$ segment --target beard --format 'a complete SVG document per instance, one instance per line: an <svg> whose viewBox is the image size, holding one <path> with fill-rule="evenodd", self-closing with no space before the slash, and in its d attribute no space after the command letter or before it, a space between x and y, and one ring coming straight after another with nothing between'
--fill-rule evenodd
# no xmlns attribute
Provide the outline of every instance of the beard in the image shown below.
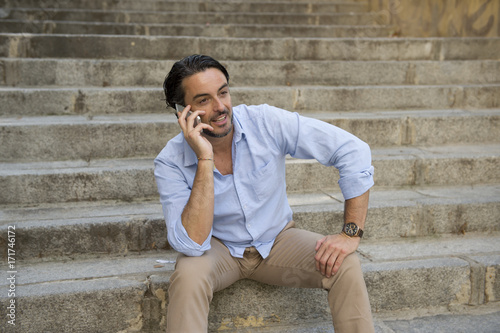
<svg viewBox="0 0 500 333"><path fill-rule="evenodd" d="M215 133L212 131L205 129L203 129L203 133L208 136L210 137L217 138L221 138L226 136L231 133L231 132L233 128L233 115L231 111L231 115L229 121L229 125L230 125L227 131L225 132L219 133ZM220 115L225 114L229 115L229 110L226 109L218 115L220 118Z"/></svg>

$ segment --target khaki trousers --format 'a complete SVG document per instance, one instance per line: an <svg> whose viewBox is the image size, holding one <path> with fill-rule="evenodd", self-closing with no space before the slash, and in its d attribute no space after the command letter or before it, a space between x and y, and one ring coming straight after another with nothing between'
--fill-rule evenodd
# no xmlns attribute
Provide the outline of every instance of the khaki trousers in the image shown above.
<svg viewBox="0 0 500 333"><path fill-rule="evenodd" d="M312 288L322 288L328 291L328 301L331 311L335 333L365 333L374 332L374 328L368 296L362 273L359 259L355 253L345 259L336 275L327 278L316 271L314 258L316 241L324 236L304 230L294 228L294 223L290 222L278 236L268 257L263 259L255 248L246 248L243 258L233 258L224 243L212 237L211 249L199 257L190 257L180 254L177 259L176 268L171 278L169 290L169 305L167 311L167 333L207 333L209 307L214 293L223 289L241 279L246 278L273 285Z"/></svg>

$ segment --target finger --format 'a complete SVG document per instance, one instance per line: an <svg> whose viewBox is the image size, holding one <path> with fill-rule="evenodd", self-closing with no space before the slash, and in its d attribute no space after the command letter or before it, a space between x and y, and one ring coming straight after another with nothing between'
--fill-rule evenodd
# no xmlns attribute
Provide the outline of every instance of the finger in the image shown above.
<svg viewBox="0 0 500 333"><path fill-rule="evenodd" d="M188 116L187 121L188 128L189 127L195 127L201 123L201 118L199 118L200 116L205 114L206 112L202 110L196 110L198 111L194 111ZM197 120L199 119L200 121Z"/></svg>
<svg viewBox="0 0 500 333"><path fill-rule="evenodd" d="M189 106L188 104L183 110L182 112L178 112L178 122L181 127L181 129L185 130L186 126L186 118L187 114L191 108L190 104Z"/></svg>
<svg viewBox="0 0 500 333"><path fill-rule="evenodd" d="M329 278L330 277L334 274L333 271L334 268L338 259L338 256L336 251L335 253L331 255L327 262L327 264L325 268L325 276Z"/></svg>
<svg viewBox="0 0 500 333"><path fill-rule="evenodd" d="M322 258L327 261L327 257L323 258L324 257L327 250L328 249L325 243L325 242L328 238L328 236L324 236L324 237L317 241L315 249L316 253L317 252L315 256L316 264L316 269L324 274L325 270L324 271L325 266L325 262L324 261L322 266L321 262Z"/></svg>
<svg viewBox="0 0 500 333"><path fill-rule="evenodd" d="M340 248L334 248L329 252L330 254L326 262L325 267L325 273L324 275L329 278L333 275L335 275L338 270L340 266L340 265L345 257L345 254L343 258L342 255L344 251L343 252Z"/></svg>
<svg viewBox="0 0 500 333"><path fill-rule="evenodd" d="M333 275L337 273L341 266L344 260L347 256L347 253L343 250L341 250L337 258L334 265L332 268L332 273Z"/></svg>
<svg viewBox="0 0 500 333"><path fill-rule="evenodd" d="M320 262L322 258L325 251L324 247L320 247L317 251L317 252L314 258L315 260L316 270L321 272L321 262Z"/></svg>
<svg viewBox="0 0 500 333"><path fill-rule="evenodd" d="M318 252L319 257L317 261L319 268L319 270L322 275L326 275L328 273L328 269L329 261L331 260L332 254L333 252L329 250L327 246L322 246ZM330 270L331 272L331 268L330 266Z"/></svg>
<svg viewBox="0 0 500 333"><path fill-rule="evenodd" d="M187 117L186 118L186 125L188 129L189 130L195 127L195 120L196 116L192 113L188 113Z"/></svg>
<svg viewBox="0 0 500 333"><path fill-rule="evenodd" d="M320 260L320 271L322 275L326 276L327 270L328 261L330 257L326 252Z"/></svg>
<svg viewBox="0 0 500 333"><path fill-rule="evenodd" d="M202 137L201 132L205 129L211 131L215 130L210 125L202 123L200 123L195 127L188 131L188 133L184 136L187 138L192 141L194 140L194 141L198 139L199 138L203 138L203 135Z"/></svg>

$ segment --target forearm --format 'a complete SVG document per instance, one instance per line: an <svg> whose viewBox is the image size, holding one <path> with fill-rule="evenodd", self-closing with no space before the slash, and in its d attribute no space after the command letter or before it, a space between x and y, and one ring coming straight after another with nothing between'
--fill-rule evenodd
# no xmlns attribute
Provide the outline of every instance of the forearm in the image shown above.
<svg viewBox="0 0 500 333"><path fill-rule="evenodd" d="M369 190L363 194L357 197L346 200L344 206L344 222L347 223L352 222L356 224L359 228L364 229L365 222L367 214L368 209L369 195Z"/></svg>
<svg viewBox="0 0 500 333"><path fill-rule="evenodd" d="M190 197L185 207L181 216L182 223L190 238L197 243L201 245L206 239L210 233L212 227L214 210L214 194L213 161L207 160L201 160L199 162Z"/></svg>
<svg viewBox="0 0 500 333"><path fill-rule="evenodd" d="M319 240L316 245L316 255L315 257L317 270L321 272L325 276L329 277L333 274L336 274L344 259L348 255L356 251L360 242L360 237L350 237L343 234L335 234L326 236ZM369 191L366 191L365 193L357 197L352 198L345 201L344 218L344 223L352 222L359 226L363 230L368 209Z"/></svg>

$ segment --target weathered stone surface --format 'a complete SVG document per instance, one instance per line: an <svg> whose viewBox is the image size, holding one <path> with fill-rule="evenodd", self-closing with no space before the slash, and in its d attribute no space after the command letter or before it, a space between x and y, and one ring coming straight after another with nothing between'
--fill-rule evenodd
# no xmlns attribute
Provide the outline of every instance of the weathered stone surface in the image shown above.
<svg viewBox="0 0 500 333"><path fill-rule="evenodd" d="M277 24L258 25L240 24L236 25L220 24L156 24L140 23L132 25L128 23L73 22L55 21L47 22L43 21L5 20L0 23L0 32L20 33L57 34L105 34L128 35L146 35L156 36L167 35L234 38L252 38L256 36L264 38L308 37L321 38L350 37L388 37L393 28L384 26L380 27L372 26L333 26L329 25L315 26L275 25Z"/></svg>
<svg viewBox="0 0 500 333"><path fill-rule="evenodd" d="M38 263L25 268L25 273L17 282L19 304L24 305L18 319L23 331L30 332L34 330L32 320L36 319L44 330L62 332L78 327L84 330L95 330L95 325L103 320L101 307L113 299L113 314L107 311L107 316L122 319L118 322L110 318L103 329L108 325L124 329L143 328L146 322L156 331L163 328L167 299L168 280L175 260L175 252L168 251L118 258L92 258L76 261ZM375 313L404 309L419 310L464 305L468 304L471 291L469 260L484 261L491 265L491 257L470 256L476 251L485 252L489 251L498 252L495 246L489 248L480 240L485 238L466 238L465 242L458 236L443 240L429 238L426 243L414 242L415 246L422 248L423 254L412 252L404 242L368 243L362 250L362 257L369 256L369 261L364 258L362 266ZM214 295L211 309L210 320L212 330L223 328L238 329L308 322L313 320L323 322L330 318L324 290L300 289L269 286L245 279ZM43 301L52 304L43 311L34 311ZM456 258L457 254L468 256L468 260ZM63 323L71 315L75 316L70 323ZM166 263L158 265L156 259L164 259ZM490 245L498 240L489 238ZM73 309L73 304L79 304L78 309ZM3 304L8 298L2 297ZM0 282L5 287L8 282ZM400 252L406 249L407 254Z"/></svg>
<svg viewBox="0 0 500 333"><path fill-rule="evenodd" d="M168 22L175 23L198 22L200 18L200 11L185 11L177 12L173 15L167 11L134 11L112 10L83 10L61 9L55 8L45 8L41 11L37 8L13 8L4 10L4 18L8 19L23 20L68 21L111 22L132 24L141 23L155 24ZM364 25L387 24L386 18L382 15L364 12L356 13L333 13L329 12L315 13L259 12L225 12L221 14L214 12L203 12L203 23L210 24L250 24L254 25L271 24L277 25L286 24L298 24L303 26L312 25Z"/></svg>
<svg viewBox="0 0 500 333"><path fill-rule="evenodd" d="M6 190L0 193L0 202L4 204L22 204L81 201L110 200L119 200L128 201L156 196L157 190L153 174L153 158L147 159L132 159L81 161L22 163L7 163L0 172L0 186ZM479 146L449 146L441 149L435 148L407 148L373 149L373 164L378 172L374 183L379 186L452 185L494 184L499 182L497 168L499 158L497 145L483 145ZM287 163L287 190L291 192L337 188L338 175L334 169L322 165L315 161L290 159Z"/></svg>
<svg viewBox="0 0 500 333"><path fill-rule="evenodd" d="M374 312L385 310L400 310L409 307L434 307L447 306L453 304L468 304L470 292L470 274L468 263L464 260L452 258L434 259L407 261L402 262L368 263L363 266L367 287L370 291L372 296L372 308ZM443 280L448 283L442 284Z"/></svg>
<svg viewBox="0 0 500 333"><path fill-rule="evenodd" d="M461 60L472 59L476 60L497 59L496 55L500 53L500 38L471 38L466 40L441 38L429 39L347 38L338 39L312 38L251 38L253 39L155 36L69 35L9 34L0 34L0 57L22 57L35 58L40 57L75 58L128 59L179 59L187 55L198 53L210 54L215 58L229 60L356 60Z"/></svg>
<svg viewBox="0 0 500 333"><path fill-rule="evenodd" d="M0 148L0 161L4 162L81 160L88 161L106 158L152 157L157 155L169 139L181 132L174 115L166 109L164 114L89 116L62 116L40 117L6 118L0 120L0 140L4 143ZM364 113L337 113L333 112L307 113L305 115L331 123L357 136L369 144L372 148L394 146L454 144L486 144L500 141L500 136L496 135L500 129L500 113L496 110L469 111L451 110ZM440 131L445 126L447 131Z"/></svg>
<svg viewBox="0 0 500 333"><path fill-rule="evenodd" d="M173 116L166 111L160 84L174 61L188 54L207 53L227 64L231 77L233 104L272 104L335 124L361 137L372 146L375 175L364 239L358 249L376 319L376 333L398 333L438 327L454 332L469 318L475 331L498 326L499 270L499 111L500 107L499 38L400 38L394 28L380 25L389 23L387 12L367 13L367 2L337 1L162 1L158 0L74 1L46 0L43 5L33 0L0 1L0 76L0 248L6 257L8 226L16 226L16 295L19 332L165 332L169 280L177 253L168 248L165 225L153 175L153 158L169 138L180 132ZM256 332L332 332L324 291L267 286L249 281L241 281L214 296L210 317L211 331ZM287 160L288 193L297 226L325 234L338 232L343 222L344 200L337 187L338 174L314 161ZM5 318L9 297L0 294L0 316ZM450 310L468 316L441 317ZM0 287L7 291L10 282L3 278ZM388 3L376 0L370 6ZM479 311L491 306L489 314Z"/></svg>
<svg viewBox="0 0 500 333"><path fill-rule="evenodd" d="M104 2L96 0L80 0L74 1L46 0L43 5L51 9L60 9L64 8L89 10L89 9L110 11L125 10L131 11L178 12L197 12L201 13L220 12L240 12L247 13L251 12L262 13L270 12L289 13L325 13L348 12L366 12L368 8L368 4L361 2L324 2L320 1L298 2L288 2L285 7L280 1L213 1L209 2L201 1L145 1L140 3L130 0L125 0L109 2ZM36 8L40 6L39 1L27 0L1 0L0 5L7 8Z"/></svg>
<svg viewBox="0 0 500 333"><path fill-rule="evenodd" d="M146 286L143 282L112 277L87 281L61 281L50 284L18 285L16 298L17 306L15 327L10 326L6 332L70 332L76 329L83 331L114 331L140 326L141 318L140 308L143 296L146 290ZM2 295L0 302L4 319L9 300Z"/></svg>
<svg viewBox="0 0 500 333"><path fill-rule="evenodd" d="M104 202L53 204L22 208L3 208L0 212L0 234L7 235L8 225L15 225L17 231L17 243L23 245L16 250L18 260L32 260L38 258L44 260L69 258L86 254L107 255L122 255L155 251L169 248L163 215L159 199L150 201L125 203ZM493 233L500 231L497 218L500 213L500 207L497 202L500 189L496 185L488 186L442 188L438 191L424 187L414 190L401 190L374 188L371 192L371 199L364 239L375 241L397 238L401 248L394 252L401 255L400 259L407 259L410 249L427 246L425 241L419 242L419 237L443 237L438 246L445 246L448 235L465 235L484 232ZM343 224L343 199L340 191L288 194L297 227L325 234L336 234ZM363 253L370 257L369 247L362 246ZM1 235L0 242L4 248L8 240ZM436 245L429 245L429 249L435 249ZM376 253L376 257L381 257L382 253ZM387 246L394 245L387 241ZM395 255L389 252L385 255Z"/></svg>
<svg viewBox="0 0 500 333"><path fill-rule="evenodd" d="M234 105L243 104L268 104L288 110L305 113L310 112L345 112L366 111L429 110L463 109L470 110L492 108L499 109L500 84L489 85L447 86L384 86L340 87L314 87L310 86L292 87L281 86L275 87L235 87L230 90ZM112 114L165 113L164 92L159 88L146 87L90 88L26 88L0 87L0 96L4 102L0 107L0 115L5 116L89 115Z"/></svg>
<svg viewBox="0 0 500 333"><path fill-rule="evenodd" d="M489 84L500 83L500 62L492 60L442 61L288 61L222 61L231 75L230 83L231 87L248 86L301 86L306 85L325 86L426 85ZM157 88L161 87L164 78L173 64L174 60L146 60L56 59L2 58L0 62L0 71L5 72L0 78L0 84L8 86L34 87L39 86L60 86L71 87L92 86L101 87L136 86L140 87L151 86Z"/></svg>

